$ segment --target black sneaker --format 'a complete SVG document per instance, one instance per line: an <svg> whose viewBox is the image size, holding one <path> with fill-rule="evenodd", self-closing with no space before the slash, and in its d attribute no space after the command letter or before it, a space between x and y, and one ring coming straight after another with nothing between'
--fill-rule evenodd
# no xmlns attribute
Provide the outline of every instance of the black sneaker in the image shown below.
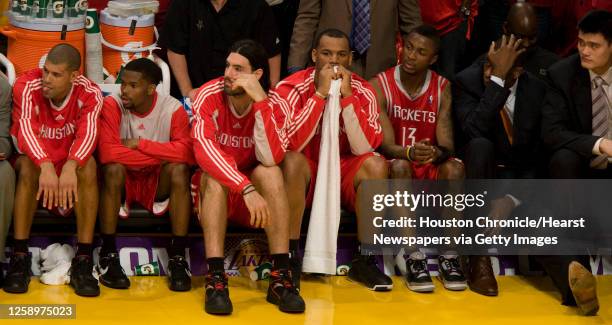
<svg viewBox="0 0 612 325"><path fill-rule="evenodd" d="M206 276L205 293L205 311L210 314L219 315L228 315L232 313L233 307L229 297L228 282L227 276L221 272L214 273L210 273Z"/></svg>
<svg viewBox="0 0 612 325"><path fill-rule="evenodd" d="M96 266L96 270L100 276L99 277L100 283L107 287L117 289L126 289L130 287L130 282L123 269L120 263L120 259L117 253L114 252L100 258L98 265Z"/></svg>
<svg viewBox="0 0 612 325"><path fill-rule="evenodd" d="M266 300L271 303L277 305L281 311L289 313L301 313L305 311L305 303L298 291L293 284L290 270L275 270L270 273L269 284Z"/></svg>
<svg viewBox="0 0 612 325"><path fill-rule="evenodd" d="M31 275L31 257L29 253L14 253L11 257L5 280L3 286L3 290L8 293L27 293Z"/></svg>
<svg viewBox="0 0 612 325"><path fill-rule="evenodd" d="M69 272L70 280L70 284L74 289L76 294L80 296L89 297L99 296L100 292L98 281L92 274L93 268L93 259L89 256L78 256L73 258Z"/></svg>
<svg viewBox="0 0 612 325"><path fill-rule="evenodd" d="M376 291L390 291L393 287L393 281L379 269L376 263L375 256L370 255L366 256L360 255L352 260L352 264L348 274L348 278L353 281L358 282L366 286L368 289Z"/></svg>
<svg viewBox="0 0 612 325"><path fill-rule="evenodd" d="M439 266L438 269L439 273L438 277L443 284L446 289L456 291L461 291L467 289L467 281L462 270L460 266L459 261L457 256L448 256L440 255L438 258L438 262Z"/></svg>
<svg viewBox="0 0 612 325"><path fill-rule="evenodd" d="M184 257L178 255L171 258L168 263L168 273L169 283L170 290L175 291L187 291L191 290L191 274L189 270L189 267Z"/></svg>
<svg viewBox="0 0 612 325"><path fill-rule="evenodd" d="M422 252L417 252L410 255L406 262L406 269L405 282L409 289L416 292L431 292L435 289L430 275L428 269L426 257Z"/></svg>
<svg viewBox="0 0 612 325"><path fill-rule="evenodd" d="M302 266L302 261L298 255L297 256L297 252L290 252L289 266L290 268L293 285L298 292L300 291L300 285Z"/></svg>

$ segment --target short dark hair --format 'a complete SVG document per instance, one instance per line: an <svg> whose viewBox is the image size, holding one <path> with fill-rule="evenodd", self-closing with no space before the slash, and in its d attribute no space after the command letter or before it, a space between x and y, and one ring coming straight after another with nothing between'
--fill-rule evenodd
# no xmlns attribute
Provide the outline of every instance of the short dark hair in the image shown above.
<svg viewBox="0 0 612 325"><path fill-rule="evenodd" d="M320 41L323 36L325 36L333 38L345 38L350 45L350 39L348 35L342 31L338 29L332 28L329 29L326 29L320 32L315 39L313 45L313 49L317 49L320 44Z"/></svg>
<svg viewBox="0 0 612 325"><path fill-rule="evenodd" d="M246 57L251 66L252 70L263 69L263 74L259 81L265 91L268 91L270 86L268 55L264 47L259 43L250 39L245 39L235 42L231 47L229 53L236 53Z"/></svg>
<svg viewBox="0 0 612 325"><path fill-rule="evenodd" d="M141 73L143 78L148 81L153 85L157 85L161 82L162 78L162 71L160 67L155 63L151 60L147 58L140 58L129 62L125 65L124 70L129 71L137 72Z"/></svg>
<svg viewBox="0 0 612 325"><path fill-rule="evenodd" d="M600 33L610 44L612 41L612 12L604 10L593 10L588 13L582 18L578 24L578 28L581 32L585 33L594 34Z"/></svg>
<svg viewBox="0 0 612 325"><path fill-rule="evenodd" d="M70 71L75 71L80 69L81 63L81 56L78 50L73 46L67 43L60 43L51 48L47 55L46 61L47 60L54 64L67 64L67 66Z"/></svg>
<svg viewBox="0 0 612 325"><path fill-rule="evenodd" d="M411 34L415 33L424 37L432 41L434 45L434 49L436 53L438 53L440 46L440 42L441 42L439 33L438 32L433 26L429 25L423 24L411 30L406 36L406 37Z"/></svg>

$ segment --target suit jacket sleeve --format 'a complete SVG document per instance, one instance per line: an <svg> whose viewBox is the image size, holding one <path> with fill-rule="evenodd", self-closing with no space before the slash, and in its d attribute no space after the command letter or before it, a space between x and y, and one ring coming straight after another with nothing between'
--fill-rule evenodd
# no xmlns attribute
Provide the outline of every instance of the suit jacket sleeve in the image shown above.
<svg viewBox="0 0 612 325"><path fill-rule="evenodd" d="M287 66L290 68L295 67L304 68L308 62L310 51L315 34L318 27L320 14L321 14L321 0L300 0L297 17L294 24L293 33L291 40L289 57Z"/></svg>
<svg viewBox="0 0 612 325"><path fill-rule="evenodd" d="M12 146L10 141L9 130L11 115L11 88L5 76L0 76L0 153L4 154L7 159L10 156L12 151Z"/></svg>
<svg viewBox="0 0 612 325"><path fill-rule="evenodd" d="M399 0L398 6L399 18L399 27L402 34L405 35L409 33L413 29L418 26L422 24L419 2L418 4L418 0Z"/></svg>
<svg viewBox="0 0 612 325"><path fill-rule="evenodd" d="M510 92L492 81L485 87L483 94L478 94L469 86L483 82L474 77L472 78L461 78L465 76L457 76L457 87L454 87L455 95L453 99L454 111L458 121L458 125L468 140L480 137L493 138L497 119L500 110L505 103ZM477 76L481 79L479 74L475 73L471 76Z"/></svg>
<svg viewBox="0 0 612 325"><path fill-rule="evenodd" d="M593 156L592 149L599 138L590 134L580 133L576 127L572 128L580 122L572 118L570 102L562 88L564 79L560 72L551 70L549 73L550 80L542 112L543 116L542 121L542 136L544 143L551 151L555 151L564 148L570 149L584 157L589 158ZM564 81L569 83L570 81Z"/></svg>

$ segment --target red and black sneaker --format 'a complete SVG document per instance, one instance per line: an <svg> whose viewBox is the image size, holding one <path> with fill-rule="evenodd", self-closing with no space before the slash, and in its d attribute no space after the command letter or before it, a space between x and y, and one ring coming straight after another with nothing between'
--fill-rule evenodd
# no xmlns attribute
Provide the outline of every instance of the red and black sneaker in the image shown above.
<svg viewBox="0 0 612 325"><path fill-rule="evenodd" d="M281 311L289 313L301 313L305 311L305 303L298 291L295 287L291 278L291 271L284 269L279 270L273 270L270 275L269 282L269 286L267 296L267 301L278 306Z"/></svg>
<svg viewBox="0 0 612 325"><path fill-rule="evenodd" d="M232 313L233 307L229 297L228 282L228 278L224 272L215 272L213 273L208 273L205 280L206 281L205 288L205 311L210 314L217 315L228 315Z"/></svg>

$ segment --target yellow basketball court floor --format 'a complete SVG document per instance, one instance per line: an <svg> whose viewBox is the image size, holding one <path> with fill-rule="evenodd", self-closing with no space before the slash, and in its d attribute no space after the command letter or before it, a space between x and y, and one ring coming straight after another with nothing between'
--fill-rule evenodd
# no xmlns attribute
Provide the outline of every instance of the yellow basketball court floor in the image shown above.
<svg viewBox="0 0 612 325"><path fill-rule="evenodd" d="M190 292L176 293L167 289L166 277L131 277L132 285L129 290L114 290L101 286L101 296L96 298L77 297L69 286L46 286L33 277L28 294L16 295L0 291L0 304L76 304L76 320L13 320L1 319L0 324L134 324L168 324L177 325L200 324L268 324L272 325L307 324L317 325L338 324L500 324L612 324L612 276L598 276L598 290L601 307L598 316L586 318L578 315L576 309L560 305L558 295L548 278L511 276L498 277L500 292L499 297L485 297L469 291L459 292L446 291L438 280L434 280L436 288L433 294L419 294L408 291L401 277L394 277L394 290L390 292L371 292L341 276L322 278L309 277L302 280L302 294L308 304L305 314L292 315L281 313L276 307L264 301L268 281L254 283L245 278L230 278L230 293L234 306L234 313L229 316L208 316L203 309L203 277L194 277L193 288Z"/></svg>

